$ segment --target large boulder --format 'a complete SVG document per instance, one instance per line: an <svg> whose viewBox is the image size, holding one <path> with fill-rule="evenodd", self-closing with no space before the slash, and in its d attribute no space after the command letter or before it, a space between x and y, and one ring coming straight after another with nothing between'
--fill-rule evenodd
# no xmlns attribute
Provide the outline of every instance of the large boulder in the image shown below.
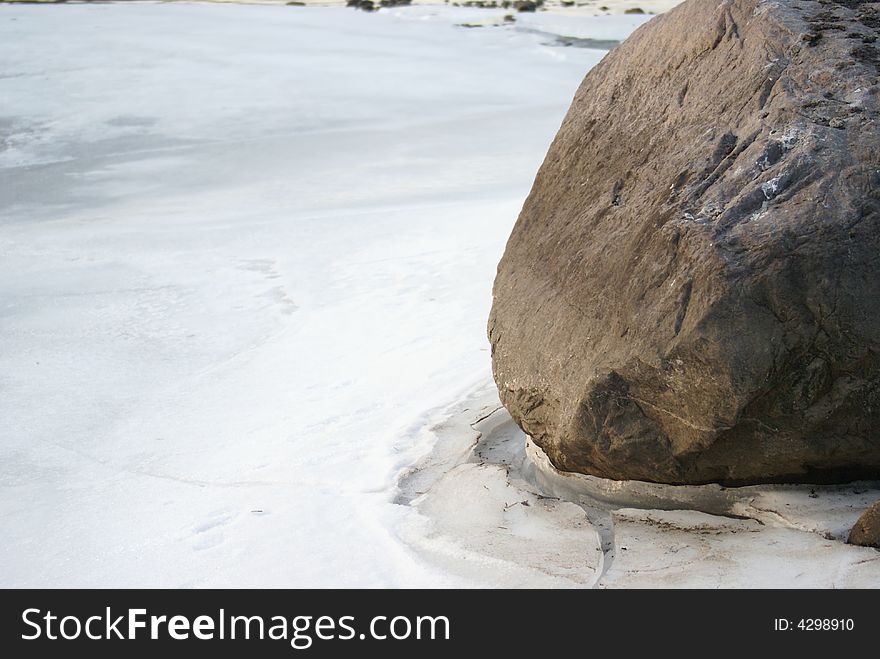
<svg viewBox="0 0 880 659"><path fill-rule="evenodd" d="M880 132L878 128L878 32L880 5L851 0L825 1L689 0L644 25L587 74L537 176L499 264L489 328L494 373L504 405L559 469L607 477L684 484L831 481L880 476Z"/></svg>

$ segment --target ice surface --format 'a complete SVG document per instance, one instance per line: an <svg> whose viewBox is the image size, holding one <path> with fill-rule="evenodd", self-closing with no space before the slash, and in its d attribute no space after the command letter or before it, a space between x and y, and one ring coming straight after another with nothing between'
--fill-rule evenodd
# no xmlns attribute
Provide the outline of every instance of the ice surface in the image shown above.
<svg viewBox="0 0 880 659"><path fill-rule="evenodd" d="M765 525L751 519L731 519L690 510L667 511L622 509L614 514L615 544L615 560L598 587L631 588L731 588L876 588L880 583L880 552L868 548L848 546L840 542L792 529Z"/></svg>
<svg viewBox="0 0 880 659"><path fill-rule="evenodd" d="M538 30L544 32L581 39L608 40L622 41L634 30L654 17L646 14L595 16L572 16L561 14L543 12L531 14L518 14L516 23L520 29L527 28Z"/></svg>
<svg viewBox="0 0 880 659"><path fill-rule="evenodd" d="M528 479L524 437L500 406L495 385L489 381L473 390L427 423L421 432L431 450L401 474L397 502L417 510L420 516L408 519L394 529L403 540L425 560L442 568L446 573L462 577L475 585L490 587L590 587L596 582L605 564L600 530L579 504L545 496Z"/></svg>
<svg viewBox="0 0 880 659"><path fill-rule="evenodd" d="M490 375L485 326L495 265L536 170L578 84L603 52L545 46L539 36L502 27L472 30L456 27L457 17L434 11L430 20L411 20L394 13L276 6L140 4L0 6L0 456L0 527L3 586L430 586L486 583L423 558L393 530L421 520L416 508L394 504L397 472L425 451L424 422Z"/></svg>
<svg viewBox="0 0 880 659"><path fill-rule="evenodd" d="M494 464L463 463L443 474L426 495L415 500L412 504L422 516L415 527L404 528L400 534L428 559L452 574L458 574L484 587L574 587L590 585L596 580L602 561L600 538L580 507L572 503L542 498L511 483L503 466Z"/></svg>

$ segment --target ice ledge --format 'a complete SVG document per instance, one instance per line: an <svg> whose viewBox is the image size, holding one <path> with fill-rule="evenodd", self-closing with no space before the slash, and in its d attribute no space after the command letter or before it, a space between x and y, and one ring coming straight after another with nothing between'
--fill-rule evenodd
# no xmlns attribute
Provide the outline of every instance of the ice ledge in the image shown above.
<svg viewBox="0 0 880 659"><path fill-rule="evenodd" d="M407 524L397 530L400 539L425 561L472 585L522 587L880 587L880 551L844 544L850 528L864 509L880 497L880 482L863 482L840 485L760 485L730 488L717 485L679 486L633 481L615 481L556 470L541 449L522 433L499 403L494 387L488 383L446 410L442 421L424 429L434 437L434 448L400 477L397 503L413 508Z"/></svg>

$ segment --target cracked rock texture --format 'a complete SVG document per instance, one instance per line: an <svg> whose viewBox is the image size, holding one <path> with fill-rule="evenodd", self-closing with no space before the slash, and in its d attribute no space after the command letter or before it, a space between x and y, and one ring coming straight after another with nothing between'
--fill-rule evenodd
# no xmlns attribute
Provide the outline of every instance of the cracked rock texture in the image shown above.
<svg viewBox="0 0 880 659"><path fill-rule="evenodd" d="M642 27L587 74L539 172L499 265L489 326L495 378L505 407L559 469L612 478L677 483L821 482L880 476L880 134L877 125L880 4L856 1L689 0Z"/></svg>

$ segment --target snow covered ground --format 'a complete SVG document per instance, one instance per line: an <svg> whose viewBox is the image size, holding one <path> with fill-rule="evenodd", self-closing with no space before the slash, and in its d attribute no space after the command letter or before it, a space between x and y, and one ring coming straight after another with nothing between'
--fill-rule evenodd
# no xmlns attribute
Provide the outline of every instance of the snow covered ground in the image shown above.
<svg viewBox="0 0 880 659"><path fill-rule="evenodd" d="M371 14L340 8L126 3L117 5L0 6L0 482L0 586L423 586L476 584L422 560L394 531L417 512L395 504L397 473L427 449L426 419L490 377L485 327L495 264L541 159L583 74L603 52L545 44L546 36L503 27L475 30L455 26L471 11L424 7Z"/></svg>
<svg viewBox="0 0 880 659"><path fill-rule="evenodd" d="M840 490L760 489L737 496L698 493L678 503L701 511L657 510L678 505L628 484L615 506L585 478L554 473L499 407L491 376L485 328L497 260L538 166L583 75L604 53L581 45L622 38L650 16L518 15L516 23L473 29L460 24L493 23L504 11L422 6L368 13L347 9L269 5L128 3L92 5L0 6L0 469L0 586L435 586L880 585L880 553L840 543L847 527L879 491L871 484Z"/></svg>

